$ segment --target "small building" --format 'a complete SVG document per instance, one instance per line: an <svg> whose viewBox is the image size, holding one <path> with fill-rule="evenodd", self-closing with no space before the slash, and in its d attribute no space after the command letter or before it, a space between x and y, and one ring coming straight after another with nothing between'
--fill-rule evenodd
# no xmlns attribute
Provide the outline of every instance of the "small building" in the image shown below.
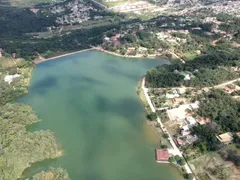
<svg viewBox="0 0 240 180"><path fill-rule="evenodd" d="M190 127L189 129L189 125L183 125L185 126L181 126L181 134L182 136L186 136L190 134L191 134Z"/></svg>
<svg viewBox="0 0 240 180"><path fill-rule="evenodd" d="M198 109L200 104L200 102L199 101L195 101L195 102L190 104L190 106L194 111L194 109Z"/></svg>
<svg viewBox="0 0 240 180"><path fill-rule="evenodd" d="M110 39L113 41L116 41L118 38L116 36L112 36Z"/></svg>
<svg viewBox="0 0 240 180"><path fill-rule="evenodd" d="M225 87L224 89L226 93L232 93L234 91L228 87Z"/></svg>
<svg viewBox="0 0 240 180"><path fill-rule="evenodd" d="M127 51L134 51L135 49L135 47L128 47Z"/></svg>
<svg viewBox="0 0 240 180"><path fill-rule="evenodd" d="M174 104L185 103L187 100L187 98L173 98L172 101Z"/></svg>
<svg viewBox="0 0 240 180"><path fill-rule="evenodd" d="M186 81L191 80L191 78L190 74L185 74L184 77L185 75L184 80Z"/></svg>
<svg viewBox="0 0 240 180"><path fill-rule="evenodd" d="M216 136L218 140L222 143L227 144L231 143L233 139L232 134L233 133L228 132L226 133L221 134L217 136Z"/></svg>
<svg viewBox="0 0 240 180"><path fill-rule="evenodd" d="M192 135L190 134L186 136L186 143L191 144L198 140L198 139L197 135Z"/></svg>
<svg viewBox="0 0 240 180"><path fill-rule="evenodd" d="M161 163L168 163L169 157L169 153L167 149L155 149L155 154L156 162Z"/></svg>
<svg viewBox="0 0 240 180"><path fill-rule="evenodd" d="M109 37L105 37L104 40L106 41L110 41L110 38Z"/></svg>
<svg viewBox="0 0 240 180"><path fill-rule="evenodd" d="M209 118L205 117L201 117L196 119L199 124L201 125L206 124L211 122L211 120Z"/></svg>
<svg viewBox="0 0 240 180"><path fill-rule="evenodd" d="M167 93L166 96L166 98L170 99L175 98L181 96L178 94L171 94Z"/></svg>
<svg viewBox="0 0 240 180"><path fill-rule="evenodd" d="M9 84L14 80L12 79L18 78L16 77L20 77L20 75L19 74L15 74L13 75L9 75L5 76L4 81Z"/></svg>
<svg viewBox="0 0 240 180"><path fill-rule="evenodd" d="M180 145L178 146L184 145L184 141L182 139L178 138L176 140L178 145Z"/></svg>
<svg viewBox="0 0 240 180"><path fill-rule="evenodd" d="M188 131L183 130L182 129L181 134L183 137L191 134L191 131L187 130Z"/></svg>
<svg viewBox="0 0 240 180"><path fill-rule="evenodd" d="M237 132L236 134L240 139L240 132Z"/></svg>
<svg viewBox="0 0 240 180"><path fill-rule="evenodd" d="M35 14L40 10L38 9L32 8L29 10Z"/></svg>
<svg viewBox="0 0 240 180"><path fill-rule="evenodd" d="M178 88L178 93L180 94L184 94L186 92L186 88Z"/></svg>
<svg viewBox="0 0 240 180"><path fill-rule="evenodd" d="M186 119L190 126L191 125L192 126L196 124L197 123L195 119L196 118L194 118L191 116L187 117L186 118Z"/></svg>

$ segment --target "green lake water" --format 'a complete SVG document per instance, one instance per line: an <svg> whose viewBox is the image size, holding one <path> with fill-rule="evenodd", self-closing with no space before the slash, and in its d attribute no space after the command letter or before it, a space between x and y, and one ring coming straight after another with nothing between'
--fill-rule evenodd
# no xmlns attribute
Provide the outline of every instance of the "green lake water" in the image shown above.
<svg viewBox="0 0 240 180"><path fill-rule="evenodd" d="M35 164L25 172L26 177L50 166L66 168L72 180L178 180L182 179L178 171L173 167L169 165L159 164L155 162L155 158L154 149L159 147L159 137L155 135L153 131L146 123L144 108L136 92L137 83L149 68L168 63L168 61L162 60L144 60L128 59L117 57L96 51L89 51L60 58L56 60L43 63L38 65L33 74L29 89L29 93L22 97L19 101L29 105L35 110L38 116L42 121L34 125L31 130L36 130L49 129L55 133L57 140L65 152L62 157L55 160L47 160L43 162Z"/></svg>

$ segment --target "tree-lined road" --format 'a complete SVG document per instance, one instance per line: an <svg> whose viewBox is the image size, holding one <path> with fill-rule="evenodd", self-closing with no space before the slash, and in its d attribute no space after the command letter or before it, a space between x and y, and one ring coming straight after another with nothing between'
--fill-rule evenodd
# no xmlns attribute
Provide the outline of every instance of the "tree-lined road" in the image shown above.
<svg viewBox="0 0 240 180"><path fill-rule="evenodd" d="M169 138L168 139L173 149L174 154L177 155L178 155L183 158L183 156L181 152L173 140L170 134L164 126L159 117L157 115L157 121L160 125L161 128L164 133L168 134ZM145 87L145 76L142 81L142 89L144 92L145 97L150 107L152 112L156 112L156 109L154 107L148 94L148 88ZM184 166L184 169L185 167L187 173L189 174L193 173L188 164L187 162ZM195 178L193 179L195 180Z"/></svg>

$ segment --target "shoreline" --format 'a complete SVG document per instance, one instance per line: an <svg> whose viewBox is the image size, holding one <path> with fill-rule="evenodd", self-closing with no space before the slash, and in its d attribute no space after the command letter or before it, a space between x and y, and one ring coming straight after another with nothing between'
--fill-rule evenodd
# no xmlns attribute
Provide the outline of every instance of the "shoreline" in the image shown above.
<svg viewBox="0 0 240 180"><path fill-rule="evenodd" d="M73 55L78 53L85 52L89 51L94 50L106 53L107 54L108 54L124 58L128 58L141 59L141 58L148 59L154 59L161 58L166 59L170 61L172 61L166 57L162 57L160 56L156 57L154 54L154 56L150 56L152 55L146 57L140 56L124 55L123 55L113 52L105 50L99 47L95 47L93 46L90 48L81 50L68 53L63 53L65 54L55 56L48 58L45 59L45 58L37 60L32 61L36 64L39 64L47 61L54 60L58 58L64 57L66 56Z"/></svg>
<svg viewBox="0 0 240 180"><path fill-rule="evenodd" d="M108 51L102 48L98 47L93 47L93 49L98 51L105 52L105 53L120 57L126 58L130 58L141 59L141 58L148 59L156 59L157 58L154 54L154 56L149 55L151 56L144 57L140 55L139 56L127 55L122 55L114 52Z"/></svg>
<svg viewBox="0 0 240 180"><path fill-rule="evenodd" d="M48 58L44 59L46 58L44 58L40 60L36 60L32 61L36 64L39 64L47 61L54 60L58 58L65 57L66 56L73 55L79 53L88 51L93 50L95 49L93 48L87 48L89 49L85 49L81 50L68 53L65 53L61 55L55 56Z"/></svg>

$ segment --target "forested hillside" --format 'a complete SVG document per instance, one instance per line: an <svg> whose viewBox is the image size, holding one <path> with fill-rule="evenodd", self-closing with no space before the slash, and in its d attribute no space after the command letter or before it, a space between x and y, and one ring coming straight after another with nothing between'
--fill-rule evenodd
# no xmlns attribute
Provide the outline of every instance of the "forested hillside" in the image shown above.
<svg viewBox="0 0 240 180"><path fill-rule="evenodd" d="M183 85L190 87L198 87L213 86L225 81L237 78L240 75L229 67L235 66L239 66L240 56L240 48L231 47L229 44L228 48L225 44L218 44L218 47L210 47L206 54L198 57L191 61L188 61L184 64L177 64L167 65L160 67L155 68L148 71L146 76L147 82L149 87L174 87ZM190 79L184 79L187 74L192 77Z"/></svg>
<svg viewBox="0 0 240 180"><path fill-rule="evenodd" d="M58 157L61 155L60 150L57 145L55 138L52 132L46 131L30 132L26 131L26 127L30 126L30 125L39 121L33 110L28 106L20 104L6 104L0 108L0 166L0 179L18 179L22 174L25 169L29 167L33 163L41 161L45 159L50 159Z"/></svg>

